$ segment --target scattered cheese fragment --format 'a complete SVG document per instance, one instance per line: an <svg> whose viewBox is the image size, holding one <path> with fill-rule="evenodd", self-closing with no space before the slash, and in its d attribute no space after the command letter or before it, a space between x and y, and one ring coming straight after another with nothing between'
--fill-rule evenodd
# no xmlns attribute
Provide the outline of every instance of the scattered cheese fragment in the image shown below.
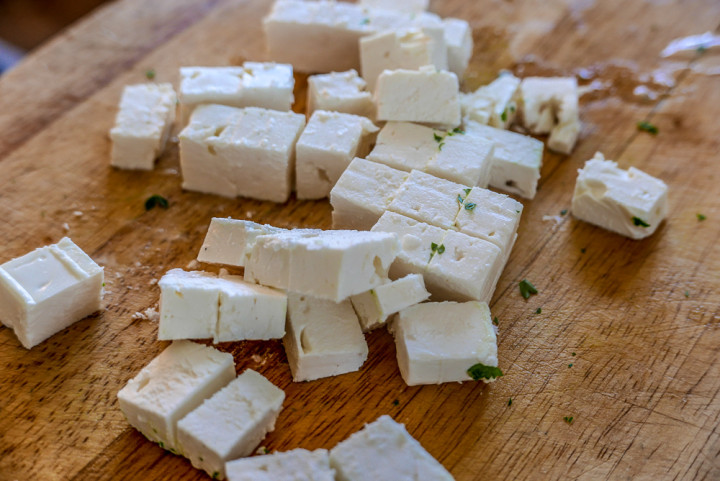
<svg viewBox="0 0 720 481"><path fill-rule="evenodd" d="M180 450L191 462L194 467L204 470L214 479L225 479L225 463L233 459L250 455L260 443L267 433L273 431L275 423L285 397L285 393L256 371L248 369L239 376L180 420L177 424L177 433Z"/></svg>
<svg viewBox="0 0 720 481"><path fill-rule="evenodd" d="M240 267L244 267L246 260L249 256L257 236L285 231L285 229L243 220L238 220L230 218L212 218L206 237L197 257L197 261L215 264L221 264Z"/></svg>
<svg viewBox="0 0 720 481"><path fill-rule="evenodd" d="M150 440L173 452L180 454L176 433L177 422L197 407L206 399L235 378L233 355L189 341L175 341L128 382L118 394L119 406L130 424L138 430Z"/></svg>
<svg viewBox="0 0 720 481"><path fill-rule="evenodd" d="M464 197L464 190L466 186L430 175L417 170L413 170L406 181L401 186L388 208L390 212L395 212L428 224L447 229L453 226L461 205L459 201Z"/></svg>
<svg viewBox="0 0 720 481"><path fill-rule="evenodd" d="M349 70L344 72L333 72L326 74L313 75L308 77L308 95L307 108L309 116L316 110L334 111L374 118L374 106L371 93L366 90L366 82L358 74L356 70Z"/></svg>
<svg viewBox="0 0 720 481"><path fill-rule="evenodd" d="M129 85L124 88L114 126L110 131L110 137L112 141L111 166L126 169L153 170L155 159L160 156L165 147L172 125L175 119L176 95L170 83L148 84Z"/></svg>
<svg viewBox="0 0 720 481"><path fill-rule="evenodd" d="M322 449L311 451L300 449L295 449L290 451L240 459L228 462L225 467L226 474L228 481L335 481L335 471L329 465L329 451Z"/></svg>
<svg viewBox="0 0 720 481"><path fill-rule="evenodd" d="M462 79L470 60L473 50L473 44L472 31L467 21L455 18L446 18L442 20L444 28L444 36L447 49L448 66L450 71L456 74L459 79Z"/></svg>
<svg viewBox="0 0 720 481"><path fill-rule="evenodd" d="M577 84L577 80L573 77L530 77L523 79L520 87L521 105L523 124L532 134L550 134L547 148L568 155L572 150L579 134L580 128L578 101L579 97Z"/></svg>
<svg viewBox="0 0 720 481"><path fill-rule="evenodd" d="M101 309L104 273L103 268L97 265L91 258L69 239L65 237L55 244L37 249L29 253L0 265L0 322L13 330L19 341L25 348L29 349L79 320Z"/></svg>
<svg viewBox="0 0 720 481"><path fill-rule="evenodd" d="M384 325L388 318L399 311L428 299L431 295L425 288L423 277L419 274L410 274L404 277L379 286L364 293L350 297L351 301L364 332Z"/></svg>
<svg viewBox="0 0 720 481"><path fill-rule="evenodd" d="M368 356L368 348L357 317L349 300L338 303L327 300L322 300L298 294L288 294L288 305L287 333L283 340L294 381L308 381L355 371L359 370Z"/></svg>
<svg viewBox="0 0 720 481"><path fill-rule="evenodd" d="M364 7L382 9L396 10L411 13L418 13L428 10L429 4L429 0L360 0L358 3Z"/></svg>
<svg viewBox="0 0 720 481"><path fill-rule="evenodd" d="M330 453L330 464L336 471L337 481L373 481L382 480L405 481L451 481L455 478L421 446L407 431L403 425L396 422L389 416L383 415L333 448Z"/></svg>
<svg viewBox="0 0 720 481"><path fill-rule="evenodd" d="M521 80L508 72L504 72L490 84L480 87L474 93L460 93L461 106L464 122L472 121L502 129L507 129L514 121L518 111L518 92Z"/></svg>
<svg viewBox="0 0 720 481"><path fill-rule="evenodd" d="M420 304L400 311L392 326L397 350L397 359L402 377L408 385L433 384L469 380L473 379L466 373L470 367L480 363L484 365L498 367L496 335L492 323L488 305L483 302L442 302Z"/></svg>
<svg viewBox="0 0 720 481"><path fill-rule="evenodd" d="M601 153L596 153L593 159L588 160L583 168L578 170L578 176L572 201L572 213L577 218L634 239L644 238L654 233L668 214L667 187L664 182L633 167L626 170L618 168L617 163L604 158Z"/></svg>

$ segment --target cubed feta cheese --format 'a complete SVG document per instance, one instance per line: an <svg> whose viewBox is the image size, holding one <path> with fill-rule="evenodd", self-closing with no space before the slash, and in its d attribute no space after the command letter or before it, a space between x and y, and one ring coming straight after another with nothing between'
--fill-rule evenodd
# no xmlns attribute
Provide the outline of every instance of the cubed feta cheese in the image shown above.
<svg viewBox="0 0 720 481"><path fill-rule="evenodd" d="M492 157L489 186L513 193L528 199L534 198L537 188L543 156L543 143L537 139L510 131L491 127L472 121L465 123L466 132L494 142L495 146Z"/></svg>
<svg viewBox="0 0 720 481"><path fill-rule="evenodd" d="M389 416L383 415L374 422L367 425L331 450L330 455L330 464L336 471L337 481L374 481L381 480L404 481L451 481L455 478L421 446L407 431L403 425L396 422Z"/></svg>
<svg viewBox="0 0 720 481"><path fill-rule="evenodd" d="M322 300L299 294L288 294L288 304L287 333L283 340L294 381L308 381L355 371L359 370L368 356L368 348L357 317L349 300L338 303L328 300Z"/></svg>
<svg viewBox="0 0 720 481"><path fill-rule="evenodd" d="M25 348L29 349L79 320L101 309L103 290L103 268L99 266L84 252L68 238L64 238L59 242L36 250L0 265L0 324L13 329L20 342Z"/></svg>
<svg viewBox="0 0 720 481"><path fill-rule="evenodd" d="M346 229L369 230L378 220L390 204L400 186L410 174L382 164L357 158L353 160L330 192L330 202L333 207L333 229Z"/></svg>
<svg viewBox="0 0 720 481"><path fill-rule="evenodd" d="M459 201L464 197L466 186L430 175L417 170L413 170L406 181L402 184L395 197L388 207L389 211L395 212L428 224L447 229L454 225L460 206Z"/></svg>
<svg viewBox="0 0 720 481"><path fill-rule="evenodd" d="M308 77L308 114L310 115L316 110L335 111L374 118L375 110L371 93L366 90L366 83L358 74L355 69L343 72L333 72L326 74L313 75Z"/></svg>
<svg viewBox="0 0 720 481"><path fill-rule="evenodd" d="M467 372L469 368L479 363L489 366L498 367L496 335L491 320L489 309L487 303L474 301L464 303L448 302L419 304L400 311L393 323L393 332L395 339L398 364L402 376L407 385L434 384L471 380Z"/></svg>
<svg viewBox="0 0 720 481"><path fill-rule="evenodd" d="M252 106L281 111L290 111L294 101L293 93L294 85L293 67L289 64L279 64L272 62L244 62L243 71L242 95L244 103L241 107L247 107Z"/></svg>
<svg viewBox="0 0 720 481"><path fill-rule="evenodd" d="M446 71L439 71L433 66L426 66L416 70L386 70L379 75L375 92L375 98L377 109L377 119L387 121L406 121L432 124L441 127L453 128L460 124L459 84L457 76L453 73Z"/></svg>
<svg viewBox="0 0 720 481"><path fill-rule="evenodd" d="M228 481L335 481L335 471L329 466L329 451L322 449L311 451L300 449L235 460L227 463L225 469Z"/></svg>
<svg viewBox="0 0 720 481"><path fill-rule="evenodd" d="M426 11L429 6L429 0L360 0L359 4L368 8L372 8L394 10L410 13L417 13Z"/></svg>
<svg viewBox="0 0 720 481"><path fill-rule="evenodd" d="M215 264L221 264L240 267L244 267L246 259L249 256L257 236L285 231L285 229L257 223L250 221L227 218L212 218L206 237L197 257L197 261Z"/></svg>
<svg viewBox="0 0 720 481"><path fill-rule="evenodd" d="M350 297L351 301L364 332L384 325L388 318L399 311L408 307L419 303L429 298L430 294L425 288L423 277L419 274L410 274L404 277L379 286L364 293Z"/></svg>
<svg viewBox="0 0 720 481"><path fill-rule="evenodd" d="M467 67L473 51L473 44L472 31L467 21L455 18L443 18L445 44L447 47L447 52L448 66L450 71L456 74L459 79L462 79Z"/></svg>
<svg viewBox="0 0 720 481"><path fill-rule="evenodd" d="M331 190L354 157L365 157L378 129L371 121L364 117L343 113L315 110L296 145L296 190L298 199L316 199L328 197Z"/></svg>
<svg viewBox="0 0 720 481"><path fill-rule="evenodd" d="M374 148L366 159L381 163L397 169L409 172L414 169L422 171L426 168L432 158L440 152L438 137L442 137L446 133L424 126L407 122L388 122L380 131Z"/></svg>
<svg viewBox="0 0 720 481"><path fill-rule="evenodd" d="M577 80L573 77L530 77L523 79L520 87L521 105L523 124L532 134L550 134L548 141L548 147L552 150L566 154L571 152L577 139L580 129Z"/></svg>
<svg viewBox="0 0 720 481"><path fill-rule="evenodd" d="M110 131L110 136L112 143L111 164L115 167L126 169L153 170L155 160L163 151L173 123L175 119L176 103L176 95L170 83L161 84L143 84L126 86L121 98L114 126Z"/></svg>
<svg viewBox="0 0 720 481"><path fill-rule="evenodd" d="M584 168L579 170L572 202L572 212L575 217L590 223L634 239L644 238L654 233L668 214L667 187L664 182L633 167L626 170L618 168L617 163L604 158L601 153L596 153L594 158L586 162Z"/></svg>
<svg viewBox="0 0 720 481"><path fill-rule="evenodd" d="M175 341L128 382L118 394L119 406L130 424L152 441L173 452L181 454L177 441L176 426L178 421L197 407L206 399L235 378L235 370L233 356L202 345L187 341Z"/></svg>
<svg viewBox="0 0 720 481"><path fill-rule="evenodd" d="M177 434L180 450L191 462L193 466L206 472L214 479L225 479L225 463L233 459L250 455L260 443L267 433L274 430L275 422L281 409L286 394L260 374L248 368L239 376L209 398L177 423Z"/></svg>
<svg viewBox="0 0 720 481"><path fill-rule="evenodd" d="M508 72L504 72L495 80L489 84L481 87L471 93L461 93L460 98L464 122L472 121L502 129L507 129L513 122L518 112L518 92L521 80Z"/></svg>

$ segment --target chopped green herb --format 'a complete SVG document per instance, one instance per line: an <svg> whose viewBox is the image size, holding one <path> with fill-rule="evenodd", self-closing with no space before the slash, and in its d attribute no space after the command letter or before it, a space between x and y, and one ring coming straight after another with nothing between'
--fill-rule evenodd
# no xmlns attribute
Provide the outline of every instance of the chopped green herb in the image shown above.
<svg viewBox="0 0 720 481"><path fill-rule="evenodd" d="M370 19L366 17L365 19L364 17L360 23L363 25L366 25L370 23Z"/></svg>
<svg viewBox="0 0 720 481"><path fill-rule="evenodd" d="M698 221L702 221L706 220L707 217L704 215L700 213L696 214Z"/></svg>
<svg viewBox="0 0 720 481"><path fill-rule="evenodd" d="M530 296L538 293L538 292L534 285L526 279L523 279L519 284L520 293L524 299L529 299Z"/></svg>
<svg viewBox="0 0 720 481"><path fill-rule="evenodd" d="M507 109L503 111L501 115L501 120L504 122L508 121L507 120Z"/></svg>
<svg viewBox="0 0 720 481"><path fill-rule="evenodd" d="M469 211L472 211L476 206L476 204L470 202L465 204L465 209Z"/></svg>
<svg viewBox="0 0 720 481"><path fill-rule="evenodd" d="M146 79L152 80L156 77L156 73L154 69L150 69L145 72Z"/></svg>
<svg viewBox="0 0 720 481"><path fill-rule="evenodd" d="M640 226L646 228L650 226L649 224L640 218L634 216L632 219L635 226Z"/></svg>
<svg viewBox="0 0 720 481"><path fill-rule="evenodd" d="M438 245L438 244L433 242L432 244L431 242L431 249L433 252L437 251Z"/></svg>
<svg viewBox="0 0 720 481"><path fill-rule="evenodd" d="M161 448L165 449L164 443L161 441L159 441L158 444Z"/></svg>
<svg viewBox="0 0 720 481"><path fill-rule="evenodd" d="M684 291L684 294L686 298L690 298L689 297L690 294L688 290Z"/></svg>
<svg viewBox="0 0 720 481"><path fill-rule="evenodd" d="M541 314L542 312L542 308L538 307L540 308L537 308L536 313L537 314Z"/></svg>
<svg viewBox="0 0 720 481"><path fill-rule="evenodd" d="M439 143L443 141L444 137L441 136L436 133L433 133L434 139L435 141Z"/></svg>
<svg viewBox="0 0 720 481"><path fill-rule="evenodd" d="M497 326L499 325L499 320L497 316L493 318L492 323Z"/></svg>
<svg viewBox="0 0 720 481"><path fill-rule="evenodd" d="M457 198L458 203L463 204L464 202L464 200L461 195L458 195Z"/></svg>
<svg viewBox="0 0 720 481"><path fill-rule="evenodd" d="M220 473L216 471L212 473L212 479L219 479Z"/></svg>
<svg viewBox="0 0 720 481"><path fill-rule="evenodd" d="M395 406L398 406L399 405L399 401L400 400L396 399L391 403Z"/></svg>
<svg viewBox="0 0 720 481"><path fill-rule="evenodd" d="M441 151L443 146L445 145L444 141L438 144L438 150Z"/></svg>
<svg viewBox="0 0 720 481"><path fill-rule="evenodd" d="M477 363L469 368L467 371L468 375L474 380L491 380L503 376L502 371L497 367L491 366L487 366L481 363Z"/></svg>
<svg viewBox="0 0 720 481"><path fill-rule="evenodd" d="M572 424L574 418L572 417L574 416L564 416L563 419L566 423L571 424Z"/></svg>
<svg viewBox="0 0 720 481"><path fill-rule="evenodd" d="M106 284L104 281L102 284L102 287L105 287L106 285Z"/></svg>
<svg viewBox="0 0 720 481"><path fill-rule="evenodd" d="M571 353L572 356L576 356L576 353L574 352Z"/></svg>
<svg viewBox="0 0 720 481"><path fill-rule="evenodd" d="M649 133L653 135L657 135L659 133L659 129L654 125L649 122L645 121L642 121L637 123L637 129L640 131L644 131Z"/></svg>
<svg viewBox="0 0 720 481"><path fill-rule="evenodd" d="M147 199L145 203L145 209L150 210L157 206L166 209L169 207L169 203L167 199L159 195L153 195Z"/></svg>
<svg viewBox="0 0 720 481"><path fill-rule="evenodd" d="M566 209L564 209L560 211L560 215L563 216L565 216L568 212L568 210Z"/></svg>
<svg viewBox="0 0 720 481"><path fill-rule="evenodd" d="M264 454L269 454L270 452L268 448L264 447L263 446L263 450Z"/></svg>
<svg viewBox="0 0 720 481"><path fill-rule="evenodd" d="M438 246L437 251L438 254L443 254L445 250L445 248L444 244L442 244Z"/></svg>
<svg viewBox="0 0 720 481"><path fill-rule="evenodd" d="M511 113L515 113L516 109L515 105L513 104L511 104L510 107L510 111Z"/></svg>
<svg viewBox="0 0 720 481"><path fill-rule="evenodd" d="M568 365L568 369L569 368L573 367L573 363L571 363Z"/></svg>
<svg viewBox="0 0 720 481"><path fill-rule="evenodd" d="M580 250L582 254L586 253L586 248L581 248Z"/></svg>
<svg viewBox="0 0 720 481"><path fill-rule="evenodd" d="M707 51L707 46L703 45L696 47L696 52L699 54L701 54Z"/></svg>
<svg viewBox="0 0 720 481"><path fill-rule="evenodd" d="M466 195L470 195L468 194L470 193L472 189L470 188L466 188L462 190L464 191Z"/></svg>
<svg viewBox="0 0 720 481"><path fill-rule="evenodd" d="M457 127L452 130L452 133L457 134L465 134L465 131L460 128L461 127Z"/></svg>
<svg viewBox="0 0 720 481"><path fill-rule="evenodd" d="M513 401L512 402L512 398L509 398L507 405L510 406L511 406Z"/></svg>

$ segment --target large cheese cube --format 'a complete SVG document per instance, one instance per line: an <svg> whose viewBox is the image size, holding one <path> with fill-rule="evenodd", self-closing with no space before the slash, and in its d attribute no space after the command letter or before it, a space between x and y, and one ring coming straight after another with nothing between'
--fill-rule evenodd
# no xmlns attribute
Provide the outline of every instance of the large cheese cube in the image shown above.
<svg viewBox="0 0 720 481"><path fill-rule="evenodd" d="M343 72L333 72L326 74L313 75L308 77L308 94L307 109L309 116L316 110L334 111L363 116L373 118L375 109L371 93L366 90L366 83L358 74L356 70L350 70Z"/></svg>
<svg viewBox="0 0 720 481"><path fill-rule="evenodd" d="M267 433L273 431L275 423L285 397L285 393L260 374L248 368L239 376L180 420L177 424L177 433L180 450L191 462L193 466L206 472L214 479L225 479L225 463L233 459L250 455L260 443Z"/></svg>
<svg viewBox="0 0 720 481"><path fill-rule="evenodd" d="M429 298L430 294L425 288L422 274L410 274L402 278L379 286L364 293L350 297L351 301L364 332L384 325L388 318L399 311Z"/></svg>
<svg viewBox="0 0 720 481"><path fill-rule="evenodd" d="M329 465L329 451L322 449L311 451L299 448L294 450L247 458L242 458L226 463L225 470L228 481L335 481L335 471Z"/></svg>
<svg viewBox="0 0 720 481"><path fill-rule="evenodd" d="M460 97L463 116L465 122L471 121L498 128L506 129L513 123L518 111L518 91L521 80L508 72L503 72L498 78L489 84L479 88L474 92L466 94L462 93Z"/></svg>
<svg viewBox="0 0 720 481"><path fill-rule="evenodd" d="M99 266L84 252L68 238L64 238L56 244L40 248L29 253L0 265L0 324L12 328L19 341L25 348L29 349L79 320L101 309L103 290L103 268Z"/></svg>
<svg viewBox="0 0 720 481"><path fill-rule="evenodd" d="M448 302L419 304L400 311L393 325L399 369L404 380L408 385L433 384L471 380L467 372L469 368L479 363L488 366L498 367L496 335L492 323L487 303L474 301L464 303Z"/></svg>
<svg viewBox="0 0 720 481"><path fill-rule="evenodd" d="M360 0L358 3L363 6L369 8L388 9L411 13L418 13L426 11L429 6L429 0Z"/></svg>
<svg viewBox="0 0 720 481"><path fill-rule="evenodd" d="M235 372L233 356L202 345L187 341L175 341L145 367L118 392L119 406L130 424L138 430L150 440L173 452L181 454L177 441L176 426L178 421L197 407L206 399L235 378Z"/></svg>
<svg viewBox="0 0 720 481"><path fill-rule="evenodd" d="M552 150L566 154L571 152L577 139L580 129L578 102L579 97L576 77L530 77L523 79L520 88L523 125L533 134L550 134L548 141L548 147Z"/></svg>
<svg viewBox="0 0 720 481"><path fill-rule="evenodd" d="M110 131L110 137L112 141L111 166L125 169L153 170L155 159L163 152L175 117L176 103L176 95L170 83L162 84L143 84L126 86L121 98L114 126Z"/></svg>
<svg viewBox="0 0 720 481"><path fill-rule="evenodd" d="M458 91L459 87L457 76L453 73L445 71L438 71L432 66L426 66L416 70L409 70L401 69L382 72L378 78L375 96L377 111L377 120L392 121L404 121L426 123L446 128L453 128L460 124L461 116Z"/></svg>
<svg viewBox="0 0 720 481"><path fill-rule="evenodd" d="M356 158L350 164L330 192L330 202L333 207L333 229L346 229L369 230L379 219L393 200L397 191L409 174L382 164L362 159Z"/></svg>
<svg viewBox="0 0 720 481"><path fill-rule="evenodd" d="M460 207L460 201L464 196L468 187L415 170L413 170L407 180L403 183L388 208L389 211L395 212L428 224L443 228L449 228L453 226Z"/></svg>
<svg viewBox="0 0 720 481"><path fill-rule="evenodd" d="M633 167L626 170L618 168L617 163L604 158L601 153L596 153L593 159L587 161L582 169L579 169L572 201L572 212L575 217L590 223L634 239L640 239L653 234L668 214L667 187L664 182Z"/></svg>
<svg viewBox="0 0 720 481"><path fill-rule="evenodd" d="M209 228L197 258L198 261L215 264L221 264L240 267L244 267L246 260L249 256L257 236L284 231L285 229L257 223L250 221L227 218L212 218Z"/></svg>
<svg viewBox="0 0 720 481"><path fill-rule="evenodd" d="M337 471L337 481L374 481L381 480L404 481L454 481L452 475L419 444L407 431L403 425L396 422L389 416L383 415L374 422L366 425L362 430L355 433L330 451L330 464Z"/></svg>
<svg viewBox="0 0 720 481"><path fill-rule="evenodd" d="M357 317L349 300L338 303L332 301L319 299L299 294L288 294L288 304L287 333L283 340L294 381L308 381L355 371L359 370L368 356L368 348Z"/></svg>
<svg viewBox="0 0 720 481"><path fill-rule="evenodd" d="M312 115L296 146L296 190L298 199L317 199L327 197L335 184L354 157L363 157L369 152L371 144L378 129L371 121L364 117L344 113L316 110Z"/></svg>
<svg viewBox="0 0 720 481"><path fill-rule="evenodd" d="M540 177L544 146L542 142L531 137L506 130L486 126L470 120L465 125L466 133L485 138L486 140L494 142L495 146L492 155L489 186L513 193L528 199L534 198L537 190L537 184Z"/></svg>
<svg viewBox="0 0 720 481"><path fill-rule="evenodd" d="M455 18L443 18L445 43L447 47L448 69L460 78L461 80L466 70L473 51L473 44L472 31L467 21Z"/></svg>

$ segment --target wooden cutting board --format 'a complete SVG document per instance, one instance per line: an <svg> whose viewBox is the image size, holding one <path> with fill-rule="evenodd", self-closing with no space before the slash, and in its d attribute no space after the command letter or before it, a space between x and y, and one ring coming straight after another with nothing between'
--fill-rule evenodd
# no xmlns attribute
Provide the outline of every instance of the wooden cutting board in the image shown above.
<svg viewBox="0 0 720 481"><path fill-rule="evenodd" d="M582 136L570 157L546 153L538 196L525 204L519 237L490 307L499 320L499 356L505 376L492 385L469 383L407 388L398 373L392 339L385 331L369 334L370 356L360 372L309 383L293 383L280 342L239 342L218 346L234 354L238 371L253 367L286 391L287 399L275 430L263 443L270 450L329 448L383 413L392 415L459 479L720 479L720 281L720 84L718 51L664 59L658 55L672 39L719 29L720 3L715 0L626 0L432 1L434 13L467 19L474 28L475 52L463 85L466 91L490 80L504 67L522 75L578 74L590 90L581 100ZM116 392L168 344L156 340L157 324L132 315L157 303L157 280L170 268L187 266L195 257L212 216L229 216L287 227L331 227L329 202L291 202L281 205L182 192L175 143L151 173L125 172L109 168L109 132L123 85L145 81L145 71L155 69L157 81L177 82L179 65L230 65L264 58L261 22L271 3L262 0L129 0L108 5L57 37L0 79L0 263L68 235L106 269L106 311L77 323L27 352L8 329L0 328L0 480L208 479L184 460L147 441L127 424L117 406ZM576 170L598 150L624 167L633 165L669 183L670 217L651 238L634 242L559 213L570 206ZM154 193L169 198L170 209L145 211L143 202ZM516 287L523 277L533 281L540 293L525 302ZM641 119L659 126L656 136L635 129ZM298 77L297 110L304 109L304 77Z"/></svg>

